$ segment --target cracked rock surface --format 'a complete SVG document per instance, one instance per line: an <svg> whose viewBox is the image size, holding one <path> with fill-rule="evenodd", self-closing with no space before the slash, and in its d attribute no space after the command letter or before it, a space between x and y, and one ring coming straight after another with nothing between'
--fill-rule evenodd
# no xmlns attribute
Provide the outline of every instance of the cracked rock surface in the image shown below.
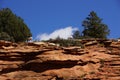
<svg viewBox="0 0 120 80"><path fill-rule="evenodd" d="M55 46L50 46L46 44L45 43L41 45L32 43L28 44L18 44L9 42L1 41L0 42L0 80L120 80L120 42L114 42L114 41L110 44L106 46L102 46L97 43L100 41L96 41L92 40L92 43L89 39L88 41L83 40L85 45L86 45L85 48L77 47L72 47L74 46L69 47L59 48L54 45ZM106 44L106 41L102 41L104 43Z"/></svg>

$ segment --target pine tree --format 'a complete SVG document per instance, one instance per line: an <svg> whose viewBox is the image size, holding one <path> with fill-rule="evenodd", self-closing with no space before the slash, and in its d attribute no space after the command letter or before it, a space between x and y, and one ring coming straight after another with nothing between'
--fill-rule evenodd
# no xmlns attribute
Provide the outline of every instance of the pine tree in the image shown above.
<svg viewBox="0 0 120 80"><path fill-rule="evenodd" d="M10 36L12 38L14 38L12 39L16 42L19 42L26 41L28 37L32 36L32 35L29 28L28 27L24 22L24 20L20 17L15 14L8 8L4 8L0 10L0 33L4 33L3 32ZM0 39L4 39L2 38L0 38Z"/></svg>
<svg viewBox="0 0 120 80"><path fill-rule="evenodd" d="M87 18L83 21L82 25L84 28L83 32L82 32L84 37L95 38L107 38L107 35L109 35L110 31L108 28L108 26L106 24L102 23L102 18L101 20L93 10L92 13L91 11Z"/></svg>
<svg viewBox="0 0 120 80"><path fill-rule="evenodd" d="M11 37L5 32L1 32L0 35L0 40L10 41L14 42L14 41L13 37Z"/></svg>
<svg viewBox="0 0 120 80"><path fill-rule="evenodd" d="M80 31L78 30L76 30L73 35L73 38L76 39L80 39L81 35L80 37Z"/></svg>

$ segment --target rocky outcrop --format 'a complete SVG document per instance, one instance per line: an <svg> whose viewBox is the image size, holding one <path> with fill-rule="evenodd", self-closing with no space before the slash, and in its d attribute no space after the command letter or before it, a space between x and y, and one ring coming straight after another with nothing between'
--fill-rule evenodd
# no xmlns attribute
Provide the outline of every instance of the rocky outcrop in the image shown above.
<svg viewBox="0 0 120 80"><path fill-rule="evenodd" d="M89 52L88 51L83 49L80 47L70 47L68 48L63 48L65 54L66 52L66 54L79 55L88 54Z"/></svg>
<svg viewBox="0 0 120 80"><path fill-rule="evenodd" d="M16 45L18 44L14 43L8 41L0 40L0 49L4 49L9 48L12 46L12 48L18 46Z"/></svg>
<svg viewBox="0 0 120 80"><path fill-rule="evenodd" d="M9 45L6 43L2 44L1 43L2 48L0 48L0 80L119 80L120 78L120 52L119 54L120 50L119 47L114 47L115 45L120 46L117 42L113 42L108 46L101 46L97 45L101 42L103 43L105 42L106 44L106 41L101 41L90 40L90 43L89 41L85 43L84 42L85 46L84 48L78 47L65 47L61 48L60 46L52 45L45 43L29 43L22 45L17 44L17 46L12 45L15 43L10 43Z"/></svg>

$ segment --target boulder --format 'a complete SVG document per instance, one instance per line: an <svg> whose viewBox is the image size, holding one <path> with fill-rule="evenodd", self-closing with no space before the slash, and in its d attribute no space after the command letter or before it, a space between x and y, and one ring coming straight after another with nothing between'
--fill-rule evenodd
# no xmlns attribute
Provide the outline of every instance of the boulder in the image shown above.
<svg viewBox="0 0 120 80"><path fill-rule="evenodd" d="M19 45L15 43L13 43L8 41L0 40L0 48L3 48L3 46L5 47L14 46L12 47L17 47Z"/></svg>
<svg viewBox="0 0 120 80"><path fill-rule="evenodd" d="M85 46L89 46L96 45L99 43L96 41L91 41L86 43L85 42Z"/></svg>
<svg viewBox="0 0 120 80"><path fill-rule="evenodd" d="M44 47L48 46L48 44L44 42L30 42L29 41L28 46L44 46Z"/></svg>
<svg viewBox="0 0 120 80"><path fill-rule="evenodd" d="M111 45L112 41L109 40L107 41L102 42L104 43L105 47L109 47Z"/></svg>
<svg viewBox="0 0 120 80"><path fill-rule="evenodd" d="M85 54L90 52L83 50L85 49L81 49L81 47L71 47L67 48L63 48L64 52L64 53L69 54L78 55L80 55Z"/></svg>

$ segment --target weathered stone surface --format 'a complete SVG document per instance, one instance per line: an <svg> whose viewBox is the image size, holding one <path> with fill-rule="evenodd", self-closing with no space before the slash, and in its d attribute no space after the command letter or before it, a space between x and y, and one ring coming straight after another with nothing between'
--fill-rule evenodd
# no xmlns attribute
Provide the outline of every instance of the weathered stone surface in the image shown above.
<svg viewBox="0 0 120 80"><path fill-rule="evenodd" d="M85 46L89 46L98 44L98 42L96 41L91 41L86 43L85 42Z"/></svg>
<svg viewBox="0 0 120 80"><path fill-rule="evenodd" d="M0 40L0 48L3 46L7 47L10 46L15 46L16 48L17 44L15 43L13 43L8 41Z"/></svg>
<svg viewBox="0 0 120 80"><path fill-rule="evenodd" d="M70 47L68 48L63 48L65 54L66 53L67 54L78 55L88 54L89 52L86 50L80 48L82 47Z"/></svg>
<svg viewBox="0 0 120 80"><path fill-rule="evenodd" d="M38 42L39 43L30 43L22 45L17 44L17 46L14 46L13 43L9 42L4 42L6 41L0 42L0 80L110 80L110 79L114 80L119 80L120 74L120 51L119 46L120 46L119 42L113 42L108 46L109 45L102 47L97 44L101 42L105 44L107 40L96 40L92 39L90 40L83 40L83 42L86 41L84 44L86 47L82 49L81 47L73 47L59 48L61 47L54 44L47 44L49 43L42 44ZM82 42L82 40L79 41Z"/></svg>

